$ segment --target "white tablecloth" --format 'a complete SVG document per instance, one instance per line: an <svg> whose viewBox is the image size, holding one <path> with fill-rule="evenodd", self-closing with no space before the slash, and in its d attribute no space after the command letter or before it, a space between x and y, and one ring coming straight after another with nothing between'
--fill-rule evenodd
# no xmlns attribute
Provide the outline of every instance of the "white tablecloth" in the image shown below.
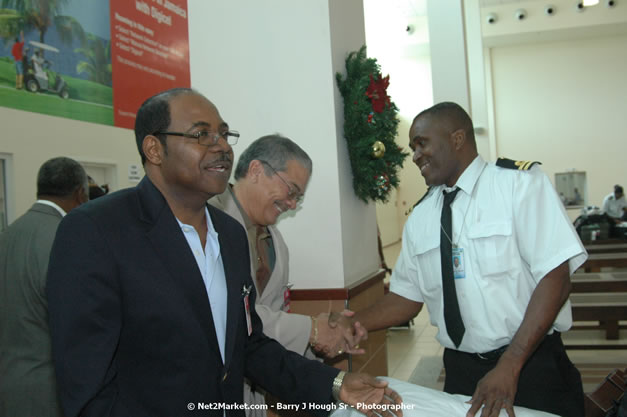
<svg viewBox="0 0 627 417"><path fill-rule="evenodd" d="M471 405L466 403L471 397L460 395L454 395L391 378L385 377L379 377L390 382L390 387L400 394L403 399L403 417L464 417L469 409ZM342 404L331 413L331 417L363 417L363 414L357 410ZM553 414L516 406L514 409L517 417L557 417ZM498 417L507 417L506 410L502 410ZM480 410L475 416L480 416Z"/></svg>

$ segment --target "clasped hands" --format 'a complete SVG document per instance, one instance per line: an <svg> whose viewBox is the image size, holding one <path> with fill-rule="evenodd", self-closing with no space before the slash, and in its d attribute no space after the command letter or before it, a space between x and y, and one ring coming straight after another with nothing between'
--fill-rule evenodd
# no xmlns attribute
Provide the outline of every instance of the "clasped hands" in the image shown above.
<svg viewBox="0 0 627 417"><path fill-rule="evenodd" d="M362 354L366 351L358 346L360 342L367 339L367 330L358 322L354 322L351 318L355 313L347 309L342 312L321 313L316 317L312 317L312 327L310 335L310 343L315 353L329 358L333 358L344 353L358 354Z"/></svg>

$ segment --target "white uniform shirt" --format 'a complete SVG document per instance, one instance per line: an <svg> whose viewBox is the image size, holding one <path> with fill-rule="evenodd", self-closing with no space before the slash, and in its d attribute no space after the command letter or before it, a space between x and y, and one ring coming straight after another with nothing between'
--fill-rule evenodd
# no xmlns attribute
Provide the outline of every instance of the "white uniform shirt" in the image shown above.
<svg viewBox="0 0 627 417"><path fill-rule="evenodd" d="M620 199L616 199L614 193L611 193L604 198L602 210L611 217L616 218L621 218L623 215L623 208L627 206L627 201L623 195Z"/></svg>
<svg viewBox="0 0 627 417"><path fill-rule="evenodd" d="M460 309L466 331L458 350L477 353L490 351L510 343L521 323L532 293L539 282L546 274L568 259L571 275L585 260L587 255L549 179L536 167L523 171L502 168L487 163L479 156L467 167L455 185L461 189L452 204L452 242L463 249L463 262L465 277L455 280ZM402 249L392 275L390 290L408 299L427 304L432 324L438 327L437 339L443 346L456 349L447 333L443 315L443 303L440 252L440 222L444 186L437 186L415 207L404 228ZM572 321L570 303L566 302L550 330L564 331L570 328Z"/></svg>

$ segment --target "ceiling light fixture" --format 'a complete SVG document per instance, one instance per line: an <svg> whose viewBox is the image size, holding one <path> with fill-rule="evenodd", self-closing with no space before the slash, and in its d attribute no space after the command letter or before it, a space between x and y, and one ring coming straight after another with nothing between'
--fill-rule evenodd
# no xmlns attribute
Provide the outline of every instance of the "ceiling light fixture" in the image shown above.
<svg viewBox="0 0 627 417"><path fill-rule="evenodd" d="M583 0L583 6L586 7L597 5L599 2L599 0Z"/></svg>

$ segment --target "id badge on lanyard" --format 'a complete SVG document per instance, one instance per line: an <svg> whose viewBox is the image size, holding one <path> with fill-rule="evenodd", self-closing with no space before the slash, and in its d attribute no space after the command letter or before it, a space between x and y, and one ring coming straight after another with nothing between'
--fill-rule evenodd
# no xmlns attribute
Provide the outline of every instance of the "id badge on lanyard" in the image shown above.
<svg viewBox="0 0 627 417"><path fill-rule="evenodd" d="M458 247L454 247L452 250L452 258L454 278L457 279L462 279L466 277L465 273L464 256L464 252L463 248Z"/></svg>
<svg viewBox="0 0 627 417"><path fill-rule="evenodd" d="M285 286L283 297L284 297L283 307L283 311L286 312L290 313L291 311L290 312L291 306L290 308L291 300L291 288L293 284L289 284Z"/></svg>

